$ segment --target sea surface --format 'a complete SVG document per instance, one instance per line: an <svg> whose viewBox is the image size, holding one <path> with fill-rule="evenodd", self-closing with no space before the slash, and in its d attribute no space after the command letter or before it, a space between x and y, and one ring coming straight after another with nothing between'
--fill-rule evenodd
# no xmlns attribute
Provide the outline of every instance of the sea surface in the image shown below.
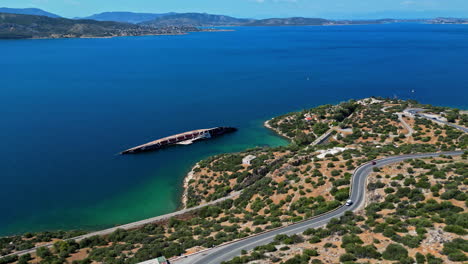
<svg viewBox="0 0 468 264"><path fill-rule="evenodd" d="M313 27L267 27L235 28L230 32L207 32L178 36L125 37L109 39L0 40L0 236L32 231L80 229L93 230L142 219L174 211L180 206L181 186L185 175L197 161L214 154L239 151L256 146L280 146L288 143L262 126L264 121L277 115L318 105L371 96L400 97L437 105L468 108L468 25L387 24L379 25ZM118 156L118 151L165 136L184 131L215 126L235 126L238 132L215 139L141 155Z"/></svg>

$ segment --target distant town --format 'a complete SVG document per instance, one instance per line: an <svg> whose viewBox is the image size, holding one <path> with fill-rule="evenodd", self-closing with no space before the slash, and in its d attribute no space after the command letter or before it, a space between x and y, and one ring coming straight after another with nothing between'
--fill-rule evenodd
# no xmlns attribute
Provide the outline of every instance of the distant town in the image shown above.
<svg viewBox="0 0 468 264"><path fill-rule="evenodd" d="M162 35L177 35L202 31L218 31L220 30L206 27L256 26L323 26L403 23L453 24L468 24L468 19L452 18L417 19L380 19L358 20L333 20L318 18L295 17L287 18L254 19L236 18L228 16L202 13L167 13L161 14L118 12L109 12L97 14L88 17L71 19L63 18L58 15L38 9L22 9L0 8L0 39L30 39L53 38L103 38L127 36Z"/></svg>

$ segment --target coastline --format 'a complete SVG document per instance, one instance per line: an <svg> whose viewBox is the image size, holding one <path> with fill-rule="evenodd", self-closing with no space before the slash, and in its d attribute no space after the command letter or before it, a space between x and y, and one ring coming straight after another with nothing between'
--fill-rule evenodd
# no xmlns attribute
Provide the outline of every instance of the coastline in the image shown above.
<svg viewBox="0 0 468 264"><path fill-rule="evenodd" d="M274 118L270 119L264 122L264 127L265 127L276 133L278 135L284 138L290 140L288 141L293 141L291 140L293 139L283 133L272 127L269 123Z"/></svg>
<svg viewBox="0 0 468 264"><path fill-rule="evenodd" d="M156 34L152 34L130 35L123 35L101 36L61 36L53 37L55 36L43 37L39 37L21 38L7 39L9 38L1 39L0 37L0 40L44 40L67 39L110 39L122 37L132 37L155 36L178 36L187 35L191 33L206 32L229 32L234 31L236 30L222 29L202 29L199 31L189 31L181 33L174 33Z"/></svg>
<svg viewBox="0 0 468 264"><path fill-rule="evenodd" d="M181 209L186 209L187 202L188 198L188 189L190 180L194 179L195 177L195 171L199 166L199 162L196 163L196 164L191 167L190 171L186 174L184 178L182 187L183 189L181 200ZM288 141L292 141L292 139L291 138L272 127L269 123L273 118L264 122L263 125L266 128L272 131L277 135L282 137L288 140Z"/></svg>
<svg viewBox="0 0 468 264"><path fill-rule="evenodd" d="M183 192L181 201L182 207L182 209L186 209L187 201L188 197L188 193L187 193L189 185L190 179L191 181L194 177L194 170L199 167L199 163L197 162L186 175L184 178L183 183Z"/></svg>

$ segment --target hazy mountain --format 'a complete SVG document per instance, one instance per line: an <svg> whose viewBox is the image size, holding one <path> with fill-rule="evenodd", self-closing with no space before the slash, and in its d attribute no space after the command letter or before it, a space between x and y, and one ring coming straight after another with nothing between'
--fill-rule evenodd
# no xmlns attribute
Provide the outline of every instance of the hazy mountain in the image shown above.
<svg viewBox="0 0 468 264"><path fill-rule="evenodd" d="M144 13L122 12L103 12L105 13L95 14L91 16L79 19L91 19L99 21L111 21L120 22L133 23L135 24L143 22L152 20L162 16L177 14L175 13L164 13L160 14L148 13Z"/></svg>
<svg viewBox="0 0 468 264"><path fill-rule="evenodd" d="M364 20L375 19L390 18L394 18L400 20L413 20L430 19L440 17L466 17L466 12L460 11L447 11L441 10L433 11L435 10L417 11L395 11L389 10L387 11L382 11L378 12L366 13L355 12L352 14L335 13L331 12L329 13L325 13L324 16L329 17L340 18L350 20L357 20L355 19Z"/></svg>
<svg viewBox="0 0 468 264"><path fill-rule="evenodd" d="M125 23L105 21L85 20L76 20L61 18L52 18L44 16L27 15L4 13L0 13L0 39L46 38L58 38L105 37L128 36L154 35L163 34L180 34L195 31L200 31L200 29L193 27L180 27L174 26L170 27L156 28Z"/></svg>
<svg viewBox="0 0 468 264"><path fill-rule="evenodd" d="M196 26L229 26L240 25L255 21L250 19L241 19L228 16L221 15L217 15L202 13L181 13L179 14L175 14L162 16L157 18L150 21L144 22L142 24L154 26L180 25L189 26L187 25Z"/></svg>
<svg viewBox="0 0 468 264"><path fill-rule="evenodd" d="M330 23L330 21L325 19L317 18L291 17L293 18L275 18L256 20L249 23L246 23L245 26L288 26L313 25L323 25L329 23Z"/></svg>
<svg viewBox="0 0 468 264"><path fill-rule="evenodd" d="M456 18L444 17L440 17L438 18L430 19L426 21L426 23L437 24L468 24L468 19L464 18Z"/></svg>
<svg viewBox="0 0 468 264"><path fill-rule="evenodd" d="M302 17L280 18L258 19L260 20L252 19L242 19L221 15L215 15L203 13L180 13L182 14L177 14L161 16L150 21L143 22L140 24L157 27L164 26L242 26L308 26L331 25L369 24L380 24L384 23L401 22L398 20L390 19L368 20L330 20L319 18L306 18Z"/></svg>
<svg viewBox="0 0 468 264"><path fill-rule="evenodd" d="M45 16L54 18L58 18L61 17L55 14L51 13L50 13L40 9L34 8L27 8L21 9L13 8L9 8L3 7L5 8L0 8L0 13L22 14L27 15L32 15Z"/></svg>

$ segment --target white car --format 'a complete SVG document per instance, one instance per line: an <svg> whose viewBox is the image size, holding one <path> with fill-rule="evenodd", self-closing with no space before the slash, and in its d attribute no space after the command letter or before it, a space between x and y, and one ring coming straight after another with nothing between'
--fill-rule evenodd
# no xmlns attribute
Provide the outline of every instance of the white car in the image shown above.
<svg viewBox="0 0 468 264"><path fill-rule="evenodd" d="M347 200L345 205L348 206L352 205L353 203L353 201L351 200Z"/></svg>

